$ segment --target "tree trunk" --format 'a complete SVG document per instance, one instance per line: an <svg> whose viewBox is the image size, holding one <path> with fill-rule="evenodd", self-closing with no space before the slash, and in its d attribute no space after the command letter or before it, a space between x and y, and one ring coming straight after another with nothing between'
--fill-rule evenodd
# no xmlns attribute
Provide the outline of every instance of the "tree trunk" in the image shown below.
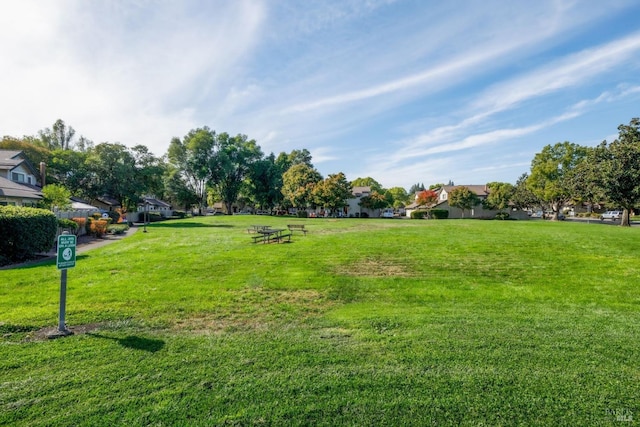
<svg viewBox="0 0 640 427"><path fill-rule="evenodd" d="M630 210L626 208L623 209L623 211L620 226L625 226L630 227Z"/></svg>

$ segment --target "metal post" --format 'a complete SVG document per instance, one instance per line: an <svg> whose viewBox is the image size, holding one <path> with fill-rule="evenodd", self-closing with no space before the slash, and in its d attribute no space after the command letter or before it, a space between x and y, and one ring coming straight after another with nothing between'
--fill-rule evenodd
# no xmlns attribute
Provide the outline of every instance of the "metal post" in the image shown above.
<svg viewBox="0 0 640 427"><path fill-rule="evenodd" d="M59 319L58 332L65 333L69 332L66 327L65 321L66 305L66 298L67 276L67 269L63 269L61 272L60 300Z"/></svg>

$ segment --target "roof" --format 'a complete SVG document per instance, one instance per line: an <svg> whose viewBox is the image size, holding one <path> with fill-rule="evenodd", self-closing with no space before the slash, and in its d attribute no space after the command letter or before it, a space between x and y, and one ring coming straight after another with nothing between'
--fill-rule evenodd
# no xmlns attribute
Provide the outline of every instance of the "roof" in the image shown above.
<svg viewBox="0 0 640 427"><path fill-rule="evenodd" d="M103 196L101 197L97 197L95 200L100 202L106 205L113 206L120 206L120 205L119 201L116 200L107 196Z"/></svg>
<svg viewBox="0 0 640 427"><path fill-rule="evenodd" d="M357 186L352 188L352 194L355 196L360 196L364 194L370 194L371 192L371 187L369 186Z"/></svg>
<svg viewBox="0 0 640 427"><path fill-rule="evenodd" d="M480 197L486 197L489 193L488 189L486 185L446 185L441 188L448 194L456 188L464 187L468 189L475 194Z"/></svg>
<svg viewBox="0 0 640 427"><path fill-rule="evenodd" d="M34 188L30 186L17 183L2 177L0 177L0 196L18 198L42 199L42 193Z"/></svg>
<svg viewBox="0 0 640 427"><path fill-rule="evenodd" d="M171 205L165 202L155 198L149 197L143 197L143 203L148 203L148 204L160 207L169 208L171 207Z"/></svg>
<svg viewBox="0 0 640 427"><path fill-rule="evenodd" d="M26 155L23 151L13 150L6 150L0 149L0 169L11 170L23 163L27 169L29 169L34 176L38 176L39 172L33 165L29 160Z"/></svg>

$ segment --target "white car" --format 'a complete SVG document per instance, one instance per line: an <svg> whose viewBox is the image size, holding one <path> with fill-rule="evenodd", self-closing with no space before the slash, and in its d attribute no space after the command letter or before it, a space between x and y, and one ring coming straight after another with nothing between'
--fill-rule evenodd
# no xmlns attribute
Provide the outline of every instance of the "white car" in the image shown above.
<svg viewBox="0 0 640 427"><path fill-rule="evenodd" d="M622 216L622 211L607 211L601 215L601 220L609 219L612 220L616 220L621 218Z"/></svg>

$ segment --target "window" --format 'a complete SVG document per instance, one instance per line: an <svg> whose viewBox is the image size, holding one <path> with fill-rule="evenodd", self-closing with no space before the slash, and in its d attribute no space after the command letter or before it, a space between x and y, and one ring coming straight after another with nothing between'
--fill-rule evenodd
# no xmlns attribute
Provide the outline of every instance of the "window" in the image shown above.
<svg viewBox="0 0 640 427"><path fill-rule="evenodd" d="M21 173L13 172L12 173L12 180L15 182L25 182L25 175Z"/></svg>

